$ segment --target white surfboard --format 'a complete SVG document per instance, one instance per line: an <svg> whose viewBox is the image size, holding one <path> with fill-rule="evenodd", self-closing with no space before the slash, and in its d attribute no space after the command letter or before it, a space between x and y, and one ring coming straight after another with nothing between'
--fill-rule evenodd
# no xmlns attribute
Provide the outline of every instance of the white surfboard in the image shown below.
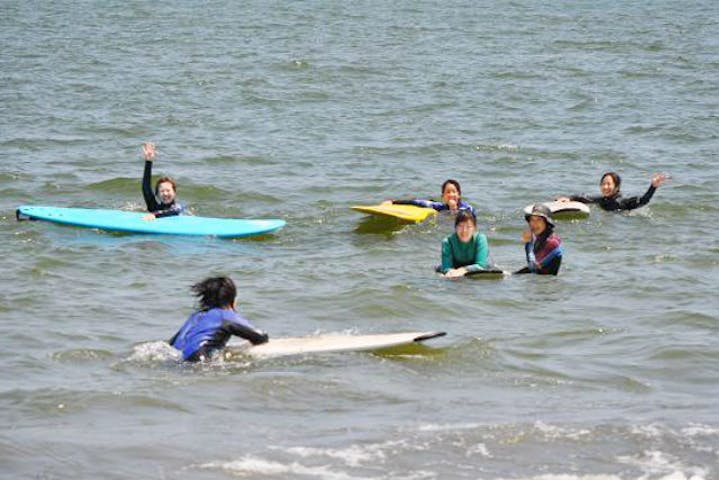
<svg viewBox="0 0 719 480"><path fill-rule="evenodd" d="M564 202L553 201L551 202L540 202L549 208L552 213L552 216L556 218L576 218L585 217L590 214L590 208L584 203L574 201ZM530 204L523 209L525 215L526 215L531 213L534 204Z"/></svg>
<svg viewBox="0 0 719 480"><path fill-rule="evenodd" d="M259 358L265 358L307 354L352 351L370 351L423 342L430 339L444 336L447 332L405 332L401 333L358 335L350 335L330 334L302 337L270 338L269 342L254 346L243 340L237 339L230 341L226 348L231 354L239 354Z"/></svg>

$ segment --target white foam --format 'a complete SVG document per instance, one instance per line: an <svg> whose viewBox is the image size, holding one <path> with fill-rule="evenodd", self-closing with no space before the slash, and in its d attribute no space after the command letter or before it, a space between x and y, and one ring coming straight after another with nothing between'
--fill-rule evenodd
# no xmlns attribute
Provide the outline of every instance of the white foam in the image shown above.
<svg viewBox="0 0 719 480"><path fill-rule="evenodd" d="M475 423L458 423L456 424L428 424L422 425L417 429L421 432L444 432L448 431L469 430L481 428L486 425Z"/></svg>
<svg viewBox="0 0 719 480"><path fill-rule="evenodd" d="M249 477L257 475L298 475L327 480L360 480L365 477L355 477L343 472L338 471L334 466L305 466L296 462L286 463L282 463L275 461L269 461L259 458L251 456L247 456L238 460L226 462L214 462L198 465L197 468L217 470L222 470L230 473L236 476Z"/></svg>
<svg viewBox="0 0 719 480"><path fill-rule="evenodd" d="M709 426L700 424L692 424L691 426L685 427L681 429L681 433L686 436L690 437L701 436L714 436L719 435L719 428Z"/></svg>
<svg viewBox="0 0 719 480"><path fill-rule="evenodd" d="M617 457L617 461L636 467L642 470L644 474L639 480L649 479L651 475L663 475L656 480L705 480L706 471L699 467L688 467L684 465L678 460L658 450L648 450L638 455Z"/></svg>
<svg viewBox="0 0 719 480"><path fill-rule="evenodd" d="M346 465L352 467L359 467L364 463L377 462L386 458L385 451L407 445L402 441L388 441L383 443L363 445L352 445L346 448L340 449L325 449L309 447L293 447L286 449L287 452L304 458L317 457L328 457L342 461Z"/></svg>
<svg viewBox="0 0 719 480"><path fill-rule="evenodd" d="M661 436L663 428L658 425L654 424L647 425L635 425L631 427L631 433L634 434L639 435L650 438L658 438Z"/></svg>
<svg viewBox="0 0 719 480"><path fill-rule="evenodd" d="M133 347L133 352L127 359L128 361L139 362L152 362L179 361L181 358L181 353L167 343L162 341L154 341L140 344Z"/></svg>
<svg viewBox="0 0 719 480"><path fill-rule="evenodd" d="M547 424L538 420L534 425L534 428L544 434L548 439L560 439L562 438L575 440L591 435L591 431L587 429L570 429Z"/></svg>
<svg viewBox="0 0 719 480"><path fill-rule="evenodd" d="M477 454L487 458L492 458L493 456L489 451L487 447L484 443L478 443L477 445L471 446L467 449L466 456L471 456Z"/></svg>
<svg viewBox="0 0 719 480"><path fill-rule="evenodd" d="M542 474L544 475L529 477L521 477L505 478L505 477L494 479L497 480L629 480L613 475L607 475L603 474L595 475L553 474ZM649 480L647 479L636 479L639 480Z"/></svg>

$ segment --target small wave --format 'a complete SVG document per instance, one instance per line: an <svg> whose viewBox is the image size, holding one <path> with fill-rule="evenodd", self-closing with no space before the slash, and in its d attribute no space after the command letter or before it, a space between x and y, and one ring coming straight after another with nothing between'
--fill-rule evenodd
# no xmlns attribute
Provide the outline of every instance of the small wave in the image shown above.
<svg viewBox="0 0 719 480"><path fill-rule="evenodd" d="M72 363L79 362L90 362L112 358L114 357L114 354L110 351L98 349L72 349L54 353L52 356L53 359L63 362L68 362Z"/></svg>
<svg viewBox="0 0 719 480"><path fill-rule="evenodd" d="M140 363L157 363L178 362L182 359L179 351L165 342L161 341L156 341L139 344L133 347L133 351L125 360L129 362Z"/></svg>
<svg viewBox="0 0 719 480"><path fill-rule="evenodd" d="M233 372L239 370L243 371L254 364L244 355L238 354L230 349L214 356L208 361L196 363L183 362L181 352L164 341L155 341L142 343L134 346L132 353L116 365L131 364L150 367L157 366L175 366L192 369L199 372Z"/></svg>
<svg viewBox="0 0 719 480"><path fill-rule="evenodd" d="M403 442L395 441L387 441L389 442L365 445L359 445L355 444L348 447L339 449L327 448L299 447L294 447L287 449L287 452L304 458L321 457L326 457L342 461L345 465L353 467L358 467L370 462L376 462L386 459L385 451L401 446Z"/></svg>
<svg viewBox="0 0 719 480"><path fill-rule="evenodd" d="M221 470L230 473L234 475L251 477L257 475L268 475L285 476L298 475L327 480L352 480L364 478L360 477L352 476L343 472L339 471L333 466L305 466L297 462L284 463L275 461L271 461L252 456L247 456L238 460L226 462L213 462L195 466L200 469L217 470Z"/></svg>
<svg viewBox="0 0 719 480"><path fill-rule="evenodd" d="M657 480L704 480L706 477L706 472L703 468L697 467L688 467L684 465L677 459L673 455L656 450L648 450L636 455L622 456L618 456L617 460L622 463L638 468L646 474L639 478L650 478L650 475L662 475Z"/></svg>
<svg viewBox="0 0 719 480"><path fill-rule="evenodd" d="M515 152L520 150L520 146L512 144L479 144L474 146L474 149L478 151L490 151L488 152L497 151L504 151Z"/></svg>

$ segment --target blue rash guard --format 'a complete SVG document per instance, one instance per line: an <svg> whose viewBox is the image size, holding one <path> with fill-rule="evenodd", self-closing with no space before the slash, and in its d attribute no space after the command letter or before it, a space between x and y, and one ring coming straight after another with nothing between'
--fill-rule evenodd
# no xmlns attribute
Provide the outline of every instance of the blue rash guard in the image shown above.
<svg viewBox="0 0 719 480"><path fill-rule="evenodd" d="M158 201L151 187L152 163L151 161L145 161L145 165L142 183L143 196L147 206L147 210L157 218L179 215L184 213L187 208L183 205L174 201L168 204L163 203Z"/></svg>
<svg viewBox="0 0 719 480"><path fill-rule="evenodd" d="M201 310L193 313L169 342L175 348L182 351L183 360L196 361L211 357L212 353L225 347L231 336L235 335L248 340L253 344L266 343L269 339L267 334L258 330L247 320L232 309L213 308L208 310Z"/></svg>
<svg viewBox="0 0 719 480"><path fill-rule="evenodd" d="M407 205L413 205L428 208L432 208L437 211L449 210L449 206L443 202L430 200L418 199L414 199L412 200L392 200L392 204ZM476 209L468 203L462 200L458 204L458 211L468 211L476 217Z"/></svg>

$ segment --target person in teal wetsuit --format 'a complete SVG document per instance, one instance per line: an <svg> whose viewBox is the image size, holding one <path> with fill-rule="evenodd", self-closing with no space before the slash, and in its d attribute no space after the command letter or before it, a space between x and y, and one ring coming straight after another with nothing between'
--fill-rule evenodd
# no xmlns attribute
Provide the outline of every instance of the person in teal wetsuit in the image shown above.
<svg viewBox="0 0 719 480"><path fill-rule="evenodd" d="M436 269L441 273L450 278L458 277L487 268L488 264L489 249L486 235L477 231L476 217L468 211L460 211L455 220L455 232L442 241L442 264Z"/></svg>

